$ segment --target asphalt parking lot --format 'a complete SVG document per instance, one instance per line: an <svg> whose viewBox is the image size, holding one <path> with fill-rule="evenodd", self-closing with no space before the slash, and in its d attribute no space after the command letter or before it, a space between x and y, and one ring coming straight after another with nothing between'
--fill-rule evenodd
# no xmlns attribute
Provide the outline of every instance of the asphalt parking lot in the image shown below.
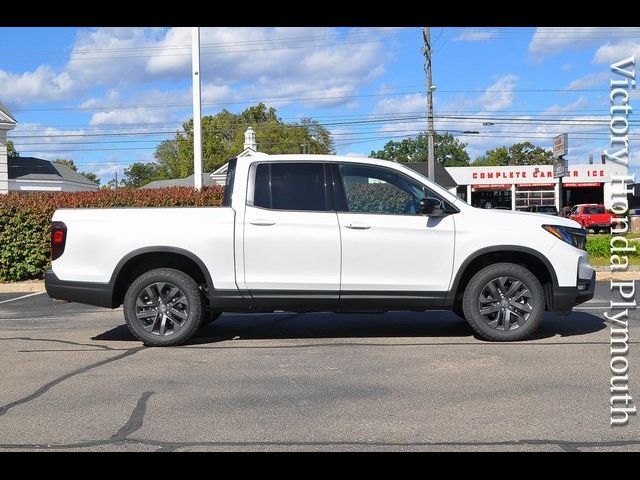
<svg viewBox="0 0 640 480"><path fill-rule="evenodd" d="M551 450L640 450L640 418L632 417L628 426L612 429L609 425L609 326L601 315L609 301L608 282L598 282L596 297L566 318L548 315L533 340L507 344L490 343L475 338L465 322L449 312L366 314L296 314L224 315L214 324L204 328L189 346L169 348L145 348L132 338L124 324L121 309L109 310L75 304L56 304L44 294L17 293L0 294L0 450L146 451L151 450ZM630 324L629 385L636 404L640 396L640 312L632 310Z"/></svg>

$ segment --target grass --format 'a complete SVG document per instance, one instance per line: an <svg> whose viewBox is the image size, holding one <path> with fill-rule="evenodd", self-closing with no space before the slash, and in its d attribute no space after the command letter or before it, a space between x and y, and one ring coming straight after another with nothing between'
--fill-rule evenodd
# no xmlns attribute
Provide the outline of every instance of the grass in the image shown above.
<svg viewBox="0 0 640 480"><path fill-rule="evenodd" d="M589 263L593 266L601 267L610 266L610 257L595 257L589 256ZM629 257L629 266L640 266L640 258L636 257Z"/></svg>
<svg viewBox="0 0 640 480"><path fill-rule="evenodd" d="M587 251L589 254L589 261L594 266L610 266L610 242L612 235L608 234L589 234L587 237ZM629 245L636 245L637 251L628 253L629 265L634 266L640 265L640 236L640 232L635 232L624 235L629 241Z"/></svg>

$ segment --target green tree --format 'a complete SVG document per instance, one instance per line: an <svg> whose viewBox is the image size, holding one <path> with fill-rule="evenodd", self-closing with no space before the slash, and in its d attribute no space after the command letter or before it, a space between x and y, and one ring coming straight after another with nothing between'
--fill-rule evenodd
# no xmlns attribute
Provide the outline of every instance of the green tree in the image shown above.
<svg viewBox="0 0 640 480"><path fill-rule="evenodd" d="M100 180L96 174L92 172L80 172L80 176L81 175L99 185L100 185Z"/></svg>
<svg viewBox="0 0 640 480"><path fill-rule="evenodd" d="M112 189L121 188L125 187L123 179L118 179L117 183L115 178L112 178L104 184L100 186L100 189L106 190L107 189Z"/></svg>
<svg viewBox="0 0 640 480"><path fill-rule="evenodd" d="M141 163L137 162L132 164L124 170L124 175L123 182L124 186L132 188L139 188L155 180L161 179L160 168L158 164L152 162L148 163Z"/></svg>
<svg viewBox="0 0 640 480"><path fill-rule="evenodd" d="M473 163L473 165L482 166L504 166L509 164L509 151L506 146L502 146L494 149L488 150L485 153L485 154L477 158Z"/></svg>
<svg viewBox="0 0 640 480"><path fill-rule="evenodd" d="M370 157L401 162L414 162L427 161L428 155L428 137L426 133L422 132L414 138L405 139L401 141L388 141L381 150L371 152ZM462 142L449 133L440 134L435 132L434 137L434 151L435 159L441 163L446 167L459 166L468 166L470 158L466 150L467 144Z"/></svg>
<svg viewBox="0 0 640 480"><path fill-rule="evenodd" d="M295 124L284 123L277 115L276 109L260 104L250 107L238 114L223 110L215 115L203 116L202 121L202 137L203 167L206 172L214 171L243 150L244 133L250 125L256 132L259 151L270 154L279 153L300 153L302 145L308 145L310 153L325 154L334 153L334 144L330 133L316 121L306 118ZM159 169L158 176L154 179L171 178L182 178L193 173L193 120L183 123L183 131L178 131L173 139L161 142L157 147L154 155Z"/></svg>
<svg viewBox="0 0 640 480"><path fill-rule="evenodd" d="M509 150L510 154L510 165L538 165L553 164L553 156L552 151L536 146L530 142L523 142L512 145Z"/></svg>
<svg viewBox="0 0 640 480"><path fill-rule="evenodd" d="M77 172L77 167L72 159L67 159L59 158L54 160L53 159L53 163L64 165Z"/></svg>
<svg viewBox="0 0 640 480"><path fill-rule="evenodd" d="M20 156L19 152L17 152L14 146L14 144L12 140L8 140L6 145L8 157L18 157Z"/></svg>
<svg viewBox="0 0 640 480"><path fill-rule="evenodd" d="M523 142L514 144L509 147L503 146L486 151L485 154L477 158L472 165L483 166L506 166L511 165L516 166L553 164L553 156L551 151L536 146L530 142Z"/></svg>

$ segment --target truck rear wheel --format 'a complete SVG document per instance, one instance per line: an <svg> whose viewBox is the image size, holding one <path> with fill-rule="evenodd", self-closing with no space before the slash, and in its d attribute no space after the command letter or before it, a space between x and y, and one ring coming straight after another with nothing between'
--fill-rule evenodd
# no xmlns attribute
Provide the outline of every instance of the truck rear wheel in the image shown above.
<svg viewBox="0 0 640 480"><path fill-rule="evenodd" d="M181 271L168 268L161 268L146 272L134 280L125 295L123 308L125 320L132 334L148 346L168 346L184 344L193 336L200 326L203 320L203 301L198 285L192 278Z"/></svg>
<svg viewBox="0 0 640 480"><path fill-rule="evenodd" d="M540 326L543 316L545 304L544 291L538 279L528 270L520 265L509 263L498 263L484 268L475 274L466 287L463 298L463 308L466 320L478 335L485 339L493 341L514 341L521 340L529 336Z"/></svg>

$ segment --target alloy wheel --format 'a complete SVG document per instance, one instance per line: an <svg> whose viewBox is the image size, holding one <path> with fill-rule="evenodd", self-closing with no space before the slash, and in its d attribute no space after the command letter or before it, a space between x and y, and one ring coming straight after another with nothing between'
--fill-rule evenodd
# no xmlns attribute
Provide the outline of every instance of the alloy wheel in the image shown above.
<svg viewBox="0 0 640 480"><path fill-rule="evenodd" d="M507 331L517 329L527 322L533 310L533 296L527 285L520 280L507 276L503 276L494 279L487 283L482 289L479 300L479 309L482 317L489 327L499 330Z"/></svg>
<svg viewBox="0 0 640 480"><path fill-rule="evenodd" d="M189 304L187 299L183 292L173 284L165 282L156 282L142 289L136 300L136 319L145 331L160 336L166 336L174 334L180 330L185 324L189 316Z"/></svg>

